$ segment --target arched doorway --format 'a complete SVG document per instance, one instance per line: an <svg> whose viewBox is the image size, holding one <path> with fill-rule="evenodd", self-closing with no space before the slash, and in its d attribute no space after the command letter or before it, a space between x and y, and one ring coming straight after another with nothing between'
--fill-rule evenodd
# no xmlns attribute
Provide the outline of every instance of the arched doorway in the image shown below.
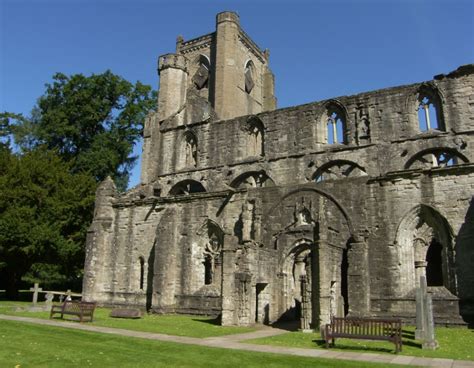
<svg viewBox="0 0 474 368"><path fill-rule="evenodd" d="M286 257L281 275L283 279L284 312L279 319L285 321L299 321L303 318L309 317L308 313L312 310L311 304L312 264L312 249L314 245L312 241L307 239L303 239L296 242Z"/></svg>

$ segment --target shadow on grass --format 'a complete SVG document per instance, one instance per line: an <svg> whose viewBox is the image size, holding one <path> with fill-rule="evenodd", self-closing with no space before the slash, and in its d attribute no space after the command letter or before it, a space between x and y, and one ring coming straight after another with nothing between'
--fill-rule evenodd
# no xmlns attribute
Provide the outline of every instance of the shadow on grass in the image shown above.
<svg viewBox="0 0 474 368"><path fill-rule="evenodd" d="M271 323L271 327L288 331L293 332L298 331L300 327L300 325L298 321L278 321L272 324Z"/></svg>
<svg viewBox="0 0 474 368"><path fill-rule="evenodd" d="M352 344L344 340L340 344L336 339L336 346L331 346L341 350L358 350L370 352L395 352L395 348L389 348L374 346L364 346ZM414 331L402 329L402 346L408 346L416 348L421 349L422 347L421 343L415 342ZM325 340L321 339L311 340L320 348L325 348ZM367 342L372 340L368 339Z"/></svg>
<svg viewBox="0 0 474 368"><path fill-rule="evenodd" d="M336 343L335 346L331 346L332 348L336 348L340 350L356 351L358 350L366 352L384 352L386 353L395 352L395 349L386 348L382 347L364 346L356 345L352 345ZM321 340L317 339L319 340L311 340L320 348L325 348L325 340Z"/></svg>
<svg viewBox="0 0 474 368"><path fill-rule="evenodd" d="M217 326L220 326L221 324L221 319L219 315L218 317L206 319L197 318L193 318L192 320L198 322L200 322Z"/></svg>

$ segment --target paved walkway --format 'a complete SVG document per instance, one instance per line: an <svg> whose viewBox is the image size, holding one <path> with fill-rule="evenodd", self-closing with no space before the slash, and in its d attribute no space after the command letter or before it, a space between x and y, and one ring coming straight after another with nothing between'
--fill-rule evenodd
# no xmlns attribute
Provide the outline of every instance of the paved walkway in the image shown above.
<svg viewBox="0 0 474 368"><path fill-rule="evenodd" d="M6 320L23 322L102 333L154 340L221 348L228 349L291 355L300 356L380 363L391 363L414 366L421 366L450 368L474 368L474 361L465 361L449 359L433 358L424 358L400 355L350 352L344 352L332 350L320 349L311 349L249 344L241 341L251 339L279 335L288 331L268 327L260 329L254 332L217 337L201 338L184 337L161 334L127 330L123 329L103 327L84 324L80 324L76 322L67 322L15 316L0 315L0 320Z"/></svg>

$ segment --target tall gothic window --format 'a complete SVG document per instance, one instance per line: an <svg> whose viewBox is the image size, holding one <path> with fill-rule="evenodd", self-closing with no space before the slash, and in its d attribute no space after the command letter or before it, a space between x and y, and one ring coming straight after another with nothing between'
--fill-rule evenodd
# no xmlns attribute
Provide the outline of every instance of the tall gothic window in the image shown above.
<svg viewBox="0 0 474 368"><path fill-rule="evenodd" d="M203 264L204 268L204 284L207 285L215 284L218 280L219 273L221 272L221 254L223 239L223 235L221 230L217 227L208 223L208 240L205 245L204 252L204 260Z"/></svg>
<svg viewBox="0 0 474 368"><path fill-rule="evenodd" d="M420 131L439 130L445 131L445 127L443 122L441 110L441 102L437 92L427 88L423 88L421 92L418 93L417 102L417 111L419 127Z"/></svg>
<svg viewBox="0 0 474 368"><path fill-rule="evenodd" d="M210 71L210 63L208 58L204 55L200 55L198 58L197 62L199 66L198 66L197 70L192 79L195 86L198 90L200 90L204 88L208 88Z"/></svg>
<svg viewBox="0 0 474 368"><path fill-rule="evenodd" d="M334 106L330 105L326 110L325 119L324 123L326 124L326 142L329 144L346 144L346 123L344 114L338 106Z"/></svg>
<svg viewBox="0 0 474 368"><path fill-rule="evenodd" d="M254 65L252 61L248 61L245 66L244 74L245 78L245 90L249 95L253 89L255 84L254 79Z"/></svg>

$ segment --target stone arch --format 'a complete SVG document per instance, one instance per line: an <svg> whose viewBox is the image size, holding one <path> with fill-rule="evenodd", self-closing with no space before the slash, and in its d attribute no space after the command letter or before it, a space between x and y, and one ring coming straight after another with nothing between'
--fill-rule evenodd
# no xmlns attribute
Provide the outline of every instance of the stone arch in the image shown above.
<svg viewBox="0 0 474 368"><path fill-rule="evenodd" d="M268 218L284 200L296 194L313 193L317 194L327 199L336 206L343 216L346 222L349 232L355 241L357 241L356 233L351 220L346 209L330 194L320 189L307 187L309 188L302 188L290 191L286 194L274 205L265 213L264 218Z"/></svg>
<svg viewBox="0 0 474 368"><path fill-rule="evenodd" d="M247 137L246 150L248 156L255 157L264 156L264 135L265 127L261 119L255 116L251 116L247 121L244 129L247 133Z"/></svg>
<svg viewBox="0 0 474 368"><path fill-rule="evenodd" d="M437 285L428 279L428 286L443 286L452 293L456 294L454 267L454 253L453 244L454 234L451 227L445 217L436 209L428 205L421 204L414 207L405 214L399 224L395 241L398 267L394 280L398 294L404 296L413 292L414 288L418 285L420 276L428 276L426 271L433 267L442 273L442 281L441 285ZM431 261L428 257L430 253L430 249L442 249L439 255L441 264L436 265L428 263Z"/></svg>
<svg viewBox="0 0 474 368"><path fill-rule="evenodd" d="M261 170L262 171L253 171L245 172L236 177L231 183L230 186L237 189L240 188L247 188L266 187L275 185L274 181L267 175L265 171Z"/></svg>
<svg viewBox="0 0 474 368"><path fill-rule="evenodd" d="M445 167L469 162L466 156L462 154L455 149L447 147L437 147L423 150L419 152L414 155L407 161L405 165L405 169L415 169L424 168L426 169L436 167Z"/></svg>
<svg viewBox="0 0 474 368"><path fill-rule="evenodd" d="M305 282L310 290L311 286L311 252L314 247L314 240L303 237L288 245L282 252L283 256L279 259L281 274L283 278L283 295L285 299L283 302L283 309L284 313L280 316L280 320L298 320L303 317L304 312L308 309L310 309L311 301L303 295L305 291L302 287L302 282ZM311 321L311 316L306 313L306 317ZM300 278L304 275L304 281Z"/></svg>
<svg viewBox="0 0 474 368"><path fill-rule="evenodd" d="M325 180L334 180L346 178L350 177L354 177L367 176L365 169L361 166L351 161L345 160L335 160L327 163L318 168L311 178L312 181L319 182Z"/></svg>
<svg viewBox="0 0 474 368"><path fill-rule="evenodd" d="M280 302L278 312L282 319L293 319L299 316L300 310L297 302L301 302L301 317L305 323L312 323L314 327L328 322L331 316L336 314L338 304L343 311L345 302L349 300L347 295L343 295L343 285L347 284L347 280L342 280L343 274L344 251L353 240L353 230L346 211L337 201L325 192L309 187L288 193L264 215L265 244L273 245L279 257L278 270L280 276L279 283L276 289L277 298ZM294 271L290 272L288 265L292 263L294 267L301 267L304 260L306 269L314 271L310 278L301 280L301 283L295 286L296 281ZM301 300L293 296L301 294ZM357 259L351 258L355 265ZM306 300L302 297L308 292ZM301 291L296 290L297 287L301 287ZM343 275L347 277L347 271Z"/></svg>
<svg viewBox="0 0 474 368"><path fill-rule="evenodd" d="M325 144L349 144L348 125L348 115L345 106L337 100L332 99L325 102L323 108L320 118L320 124L321 128L320 130L323 134Z"/></svg>
<svg viewBox="0 0 474 368"><path fill-rule="evenodd" d="M206 190L203 185L199 182L194 180L188 179L189 180L184 180L177 183L170 189L169 194L171 196L188 195L196 193L205 192L206 192Z"/></svg>
<svg viewBox="0 0 474 368"><path fill-rule="evenodd" d="M443 113L443 98L438 88L432 84L428 83L424 83L418 89L416 95L416 109L418 113L418 123L421 131L425 131L433 129L442 131L446 131Z"/></svg>

